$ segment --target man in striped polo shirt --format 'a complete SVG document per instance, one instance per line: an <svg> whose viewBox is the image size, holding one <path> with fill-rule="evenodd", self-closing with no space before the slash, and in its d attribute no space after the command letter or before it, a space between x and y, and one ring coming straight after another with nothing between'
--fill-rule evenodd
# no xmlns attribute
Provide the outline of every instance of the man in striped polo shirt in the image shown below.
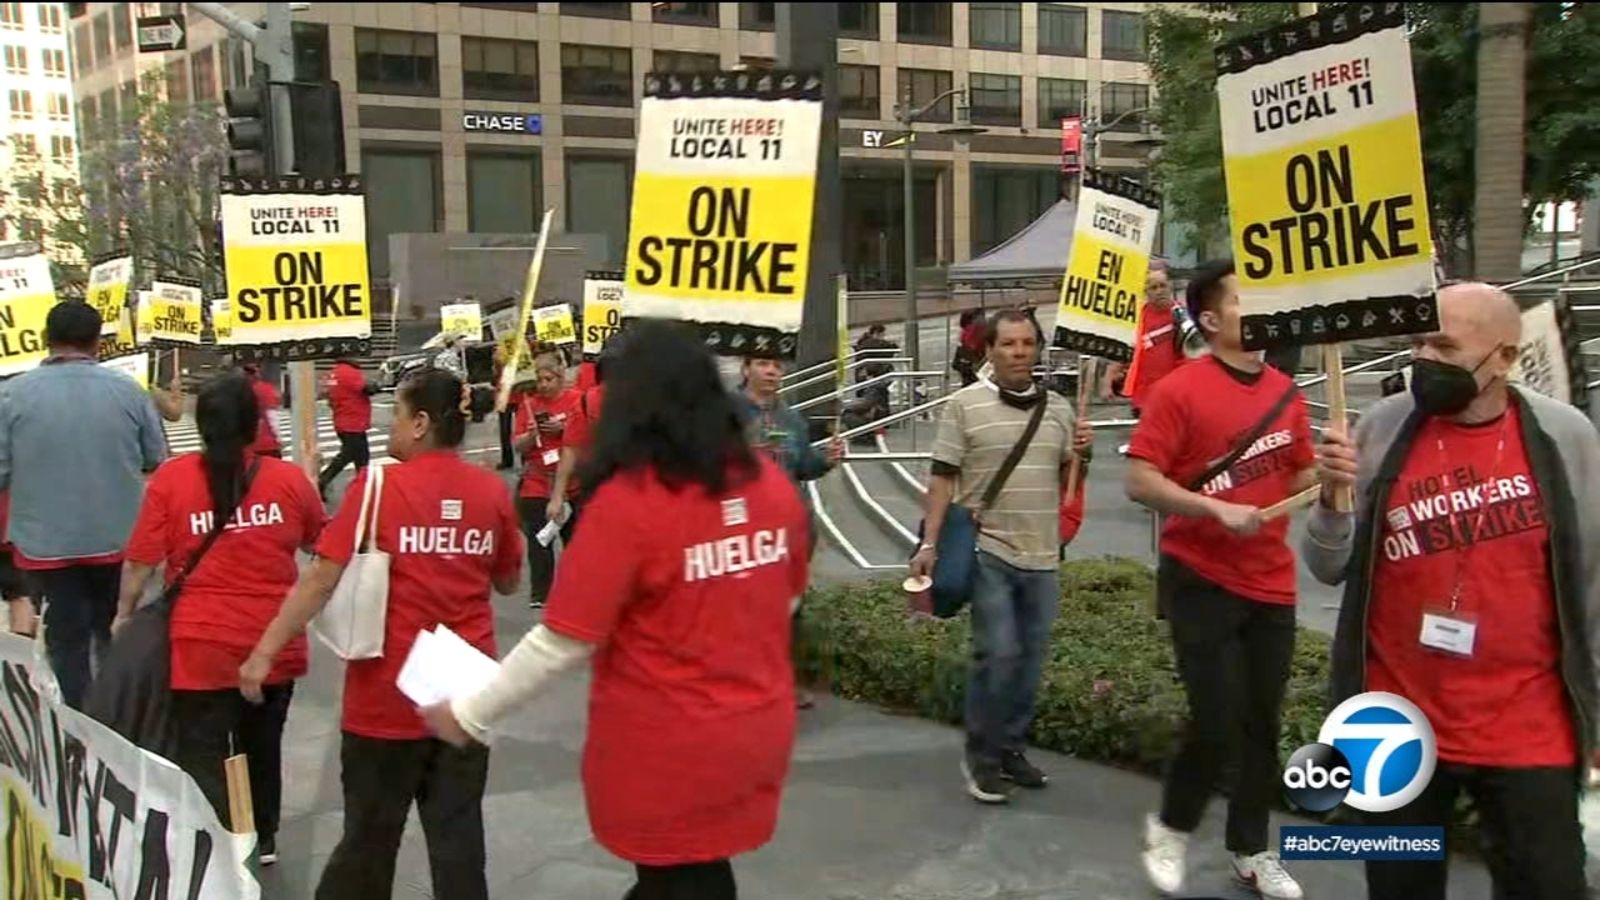
<svg viewBox="0 0 1600 900"><path fill-rule="evenodd" d="M992 504L979 512L978 572L971 600L973 645L965 712L967 736L963 769L969 793L981 803L1008 802L1010 783L1029 788L1044 788L1048 777L1025 758L1024 749L1052 624L1058 608L1059 501L1064 472L1075 451L1086 455L1093 438L1089 422L1075 423L1072 408L1064 398L1050 394L1033 380L1032 371L1040 350L1036 326L1026 313L1012 309L994 315L984 337L994 375L957 392L946 405L933 450L924 540L911 564L912 574L931 574L940 530L951 502L972 508L979 500L1024 432L1037 403L1047 404L1039 429Z"/></svg>

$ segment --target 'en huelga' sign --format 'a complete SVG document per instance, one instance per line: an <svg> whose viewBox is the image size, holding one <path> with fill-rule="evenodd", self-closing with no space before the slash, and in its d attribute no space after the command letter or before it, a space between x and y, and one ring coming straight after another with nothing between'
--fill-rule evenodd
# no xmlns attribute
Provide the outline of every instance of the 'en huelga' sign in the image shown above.
<svg viewBox="0 0 1600 900"><path fill-rule="evenodd" d="M102 318L102 335L115 334L120 313L127 305L128 293L133 271L133 258L125 253L100 260L91 266L85 300L98 311Z"/></svg>
<svg viewBox="0 0 1600 900"><path fill-rule="evenodd" d="M363 188L360 176L348 175L329 178L286 177L261 179L223 178L221 200L225 259L234 344L250 345L302 342L309 349L299 356L348 354L356 341L370 337L370 301Z"/></svg>
<svg viewBox="0 0 1600 900"><path fill-rule="evenodd" d="M16 375L34 368L48 353L44 337L45 321L56 301L49 261L42 253L33 252L20 255L0 257L0 376Z"/></svg>
<svg viewBox="0 0 1600 900"><path fill-rule="evenodd" d="M1131 360L1160 203L1158 196L1136 183L1098 170L1087 169L1083 172L1068 264L1063 281L1057 318L1055 344L1081 353L1122 361Z"/></svg>
<svg viewBox="0 0 1600 900"><path fill-rule="evenodd" d="M1334 343L1354 339L1425 332L1438 327L1429 221L1411 66L1402 3L1349 3L1218 48L1218 89L1234 255L1239 281L1243 339L1247 348Z"/></svg>
<svg viewBox="0 0 1600 900"><path fill-rule="evenodd" d="M819 75L779 71L760 73L649 74L642 103L626 270L624 318L653 317L696 323L709 346L720 353L794 355L807 281L822 95Z"/></svg>

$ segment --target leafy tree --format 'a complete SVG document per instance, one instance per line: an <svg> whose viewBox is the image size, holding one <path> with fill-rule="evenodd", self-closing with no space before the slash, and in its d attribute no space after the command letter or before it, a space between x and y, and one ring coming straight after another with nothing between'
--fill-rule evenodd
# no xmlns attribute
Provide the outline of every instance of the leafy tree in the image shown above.
<svg viewBox="0 0 1600 900"><path fill-rule="evenodd" d="M144 277L167 274L199 279L208 290L221 288L222 270L216 242L218 180L225 171L228 157L222 114L214 104L178 104L161 99L160 79L147 80L134 109L123 110L119 122L80 123L84 136L78 181L48 181L37 167L16 166L5 189L0 214L10 221L39 220L54 221L49 239L74 248L84 261L109 251L127 249ZM58 270L58 289L70 293L87 278L83 265L67 265Z"/></svg>
<svg viewBox="0 0 1600 900"><path fill-rule="evenodd" d="M1226 202L1212 50L1218 44L1293 18L1296 4L1205 3L1180 13L1167 6L1153 7L1149 15L1152 77L1155 85L1154 118L1167 140L1155 168L1174 218L1192 224L1194 249L1215 248L1226 238ZM1406 5L1434 237L1448 272L1470 272L1475 192L1476 79L1479 38L1477 4L1417 3ZM1589 182L1600 175L1600 106L1592 102L1600 93L1600 5L1572 3L1532 4L1532 27L1528 59L1525 194L1529 216L1540 203L1583 199Z"/></svg>

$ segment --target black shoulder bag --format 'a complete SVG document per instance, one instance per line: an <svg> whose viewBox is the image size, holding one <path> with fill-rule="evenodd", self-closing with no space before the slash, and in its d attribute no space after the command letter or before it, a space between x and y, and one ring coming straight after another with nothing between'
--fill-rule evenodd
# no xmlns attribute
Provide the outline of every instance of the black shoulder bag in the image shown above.
<svg viewBox="0 0 1600 900"><path fill-rule="evenodd" d="M172 609L186 582L207 553L214 546L250 488L262 462L256 457L243 478L237 502L225 512L220 512L201 544L190 556L186 564L155 602L145 605L132 614L114 638L86 695L84 712L142 748L170 759L176 750L176 724L171 713L170 622Z"/></svg>

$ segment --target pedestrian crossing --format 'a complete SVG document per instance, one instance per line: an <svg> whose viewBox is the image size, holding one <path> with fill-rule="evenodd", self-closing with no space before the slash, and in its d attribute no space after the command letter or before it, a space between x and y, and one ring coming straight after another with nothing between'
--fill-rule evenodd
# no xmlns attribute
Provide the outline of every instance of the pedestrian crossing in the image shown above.
<svg viewBox="0 0 1600 900"><path fill-rule="evenodd" d="M164 422L169 454L174 455L201 451L202 441L192 414L177 422ZM319 405L316 423L319 455L325 463L339 452L340 446L330 413ZM282 444L284 459L294 459L297 451L291 439L292 429L289 411L272 409L269 414ZM373 464L387 465L396 461L388 455L388 429L374 427L368 429L368 439Z"/></svg>

